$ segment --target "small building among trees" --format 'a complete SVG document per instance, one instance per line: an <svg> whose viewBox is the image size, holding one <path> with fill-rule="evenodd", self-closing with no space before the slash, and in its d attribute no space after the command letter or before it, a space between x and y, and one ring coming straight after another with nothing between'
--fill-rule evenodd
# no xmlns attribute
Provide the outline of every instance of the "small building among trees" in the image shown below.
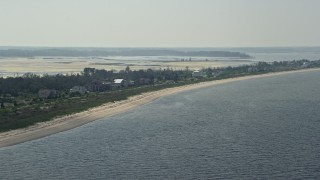
<svg viewBox="0 0 320 180"><path fill-rule="evenodd" d="M47 89L40 89L38 92L38 97L44 99L52 98L56 98L58 93L58 92L57 90Z"/></svg>
<svg viewBox="0 0 320 180"><path fill-rule="evenodd" d="M206 73L202 71L193 71L192 73L192 77L200 78L199 77L201 78L202 77L207 77Z"/></svg>
<svg viewBox="0 0 320 180"><path fill-rule="evenodd" d="M73 86L71 90L70 88L70 93L80 93L82 95L86 93L87 92L87 88L83 86L74 86L74 88Z"/></svg>
<svg viewBox="0 0 320 180"><path fill-rule="evenodd" d="M86 86L87 90L91 92L101 92L109 90L111 90L112 86L112 83L110 82L95 82L91 83L87 85Z"/></svg>
<svg viewBox="0 0 320 180"><path fill-rule="evenodd" d="M128 85L128 81L124 79L115 79L114 82L114 86L117 87L127 87Z"/></svg>
<svg viewBox="0 0 320 180"><path fill-rule="evenodd" d="M140 78L139 81L139 85L149 85L151 83L151 79L147 78Z"/></svg>

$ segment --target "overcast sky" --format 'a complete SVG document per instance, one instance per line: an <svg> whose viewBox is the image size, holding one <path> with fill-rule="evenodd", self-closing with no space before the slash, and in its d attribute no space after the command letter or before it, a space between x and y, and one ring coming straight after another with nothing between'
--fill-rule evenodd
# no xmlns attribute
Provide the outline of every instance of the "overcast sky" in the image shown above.
<svg viewBox="0 0 320 180"><path fill-rule="evenodd" d="M320 46L320 0L0 0L0 46L64 46L127 47L233 47L244 46L248 47L255 46Z"/></svg>

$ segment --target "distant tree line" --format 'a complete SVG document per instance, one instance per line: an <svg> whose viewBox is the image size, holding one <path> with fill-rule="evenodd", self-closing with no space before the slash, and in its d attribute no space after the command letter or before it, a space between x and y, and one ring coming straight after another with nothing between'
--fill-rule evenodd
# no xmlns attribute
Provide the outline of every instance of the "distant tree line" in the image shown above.
<svg viewBox="0 0 320 180"><path fill-rule="evenodd" d="M80 48L82 49L70 48L48 48L44 49L12 49L0 50L0 56L5 57L24 57L47 56L60 56L73 57L77 57L82 56L80 57L100 56L98 57L105 56L173 56L196 57L228 57L247 58L251 58L250 56L244 53L237 52L223 51L184 51L168 49L144 49L136 48L132 49L128 48L112 49L104 49L100 48L92 49L86 49Z"/></svg>

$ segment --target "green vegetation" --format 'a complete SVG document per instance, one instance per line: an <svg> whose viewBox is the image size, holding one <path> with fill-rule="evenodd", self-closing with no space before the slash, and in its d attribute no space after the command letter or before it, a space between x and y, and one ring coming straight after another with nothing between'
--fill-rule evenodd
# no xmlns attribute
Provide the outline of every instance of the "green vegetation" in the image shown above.
<svg viewBox="0 0 320 180"><path fill-rule="evenodd" d="M56 117L83 111L109 102L124 100L131 96L140 94L146 92L153 91L205 81L209 81L234 77L272 72L303 69L305 68L320 67L320 60L316 61L301 60L297 61L289 61L268 63L264 62L260 62L254 65L249 65L236 67L214 68L216 69L209 68L203 69L197 73L191 71L187 68L184 70L175 71L171 69L155 70L150 69L146 70L133 71L128 67L124 70L117 72L87 68L80 74L62 75L60 74L53 76L46 75L40 76L28 73L21 77L0 78L0 132L26 127L36 123L50 120ZM75 86L84 86L89 91L83 92L73 92L69 90ZM127 83L117 85L113 83L113 79L125 79Z"/></svg>

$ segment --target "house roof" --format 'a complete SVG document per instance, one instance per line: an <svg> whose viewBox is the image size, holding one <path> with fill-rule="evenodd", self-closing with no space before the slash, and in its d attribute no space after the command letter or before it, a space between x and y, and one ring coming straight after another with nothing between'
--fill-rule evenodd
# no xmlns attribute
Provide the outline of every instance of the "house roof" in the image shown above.
<svg viewBox="0 0 320 180"><path fill-rule="evenodd" d="M114 83L118 84L121 84L122 83L124 79L116 79L115 78Z"/></svg>

